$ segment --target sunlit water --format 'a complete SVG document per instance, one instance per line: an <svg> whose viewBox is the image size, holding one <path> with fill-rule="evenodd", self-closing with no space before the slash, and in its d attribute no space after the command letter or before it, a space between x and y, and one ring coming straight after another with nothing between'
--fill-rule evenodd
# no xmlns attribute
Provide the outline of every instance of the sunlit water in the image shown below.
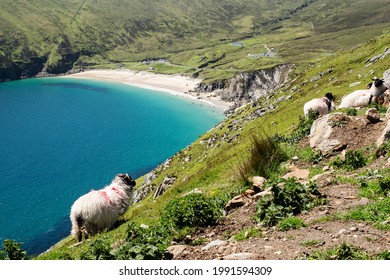
<svg viewBox="0 0 390 280"><path fill-rule="evenodd" d="M78 197L92 189L97 189L106 186L116 174L126 172L134 178L141 176L195 140L202 134L224 118L222 112L188 99L167 94L120 84L67 78L46 78L0 83L0 243L5 239L13 239L23 243L22 247L30 254L39 254L69 234L70 230L69 214L71 205Z"/></svg>

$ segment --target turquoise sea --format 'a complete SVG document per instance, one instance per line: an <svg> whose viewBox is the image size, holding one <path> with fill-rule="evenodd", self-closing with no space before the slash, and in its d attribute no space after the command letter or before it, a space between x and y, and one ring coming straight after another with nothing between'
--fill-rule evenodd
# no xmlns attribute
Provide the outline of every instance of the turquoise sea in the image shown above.
<svg viewBox="0 0 390 280"><path fill-rule="evenodd" d="M42 78L0 83L0 243L5 239L12 239L23 243L22 247L30 254L39 254L70 233L69 211L72 203L80 196L93 189L98 189L107 185L116 174L126 172L134 178L143 175L192 142L224 118L223 113L209 106L182 97L121 84L80 79L64 78Z"/></svg>

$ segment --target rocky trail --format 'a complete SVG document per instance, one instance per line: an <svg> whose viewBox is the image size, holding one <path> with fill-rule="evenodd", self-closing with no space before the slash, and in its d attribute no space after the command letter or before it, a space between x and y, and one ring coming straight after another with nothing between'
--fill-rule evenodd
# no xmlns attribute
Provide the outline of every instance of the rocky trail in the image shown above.
<svg viewBox="0 0 390 280"><path fill-rule="evenodd" d="M372 201L360 194L359 186L340 178L354 178L363 172L369 170L377 172L390 168L390 163L387 156L381 156L364 167L351 171L340 171L329 165L330 160L337 156L342 157L348 149L362 149L383 140L389 130L388 126L390 113L374 122L368 115L359 116L350 116L338 113L324 117L329 121L323 122L327 128L322 127L319 131L326 131L327 135L313 133L299 144L305 146L310 144L313 149L330 154L317 165L303 161L296 157L287 162L289 171L284 177L294 177L301 182L315 181L322 196L326 197L327 203L314 208L297 216L304 221L305 226L301 228L282 231L276 227L260 227L254 219L258 199L263 195L251 189L229 202L227 214L216 226L200 229L185 240L168 248L169 255L175 260L251 259L284 260L308 259L319 251L324 251L345 243L364 252L371 256L390 250L390 231L376 229L370 222L335 218L336 214L361 206L369 205ZM309 174L313 167L320 168L321 173L311 177ZM390 223L390 217L382 223ZM237 235L243 236L237 241ZM202 244L193 245L197 241Z"/></svg>

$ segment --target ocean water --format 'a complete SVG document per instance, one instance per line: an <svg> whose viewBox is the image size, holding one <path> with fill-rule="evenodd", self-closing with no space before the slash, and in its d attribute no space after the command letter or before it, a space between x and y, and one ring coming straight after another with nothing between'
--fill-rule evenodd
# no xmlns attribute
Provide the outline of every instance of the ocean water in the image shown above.
<svg viewBox="0 0 390 280"><path fill-rule="evenodd" d="M93 80L62 78L42 78L0 83L0 243L5 239L12 239L23 243L22 247L30 254L39 254L69 234L70 228L69 214L72 203L80 196L93 189L98 189L107 185L116 174L126 172L134 178L143 175L192 142L224 118L222 112L211 107L185 98L116 83L101 82Z"/></svg>

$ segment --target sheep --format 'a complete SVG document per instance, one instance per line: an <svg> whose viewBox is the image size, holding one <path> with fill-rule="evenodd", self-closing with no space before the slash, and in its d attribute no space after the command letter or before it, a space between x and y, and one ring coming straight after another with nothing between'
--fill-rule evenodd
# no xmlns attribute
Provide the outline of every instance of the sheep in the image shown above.
<svg viewBox="0 0 390 280"><path fill-rule="evenodd" d="M308 117L310 111L314 111L317 115L324 115L335 108L334 103L333 104L334 97L332 93L329 92L325 94L325 97L313 99L304 104L304 113L305 117Z"/></svg>
<svg viewBox="0 0 390 280"><path fill-rule="evenodd" d="M349 94L343 98L339 107L337 108L360 107L364 107L369 105L373 101L378 103L378 98L383 95L387 88L384 84L384 79L379 79L375 77L369 89L357 90Z"/></svg>
<svg viewBox="0 0 390 280"><path fill-rule="evenodd" d="M70 219L72 224L71 235L81 242L83 232L86 239L91 235L99 232L105 229L111 229L117 221L120 215L125 213L130 205L133 194L133 188L136 183L128 174L119 174L112 180L111 184L100 190L93 190L77 199L71 207Z"/></svg>

